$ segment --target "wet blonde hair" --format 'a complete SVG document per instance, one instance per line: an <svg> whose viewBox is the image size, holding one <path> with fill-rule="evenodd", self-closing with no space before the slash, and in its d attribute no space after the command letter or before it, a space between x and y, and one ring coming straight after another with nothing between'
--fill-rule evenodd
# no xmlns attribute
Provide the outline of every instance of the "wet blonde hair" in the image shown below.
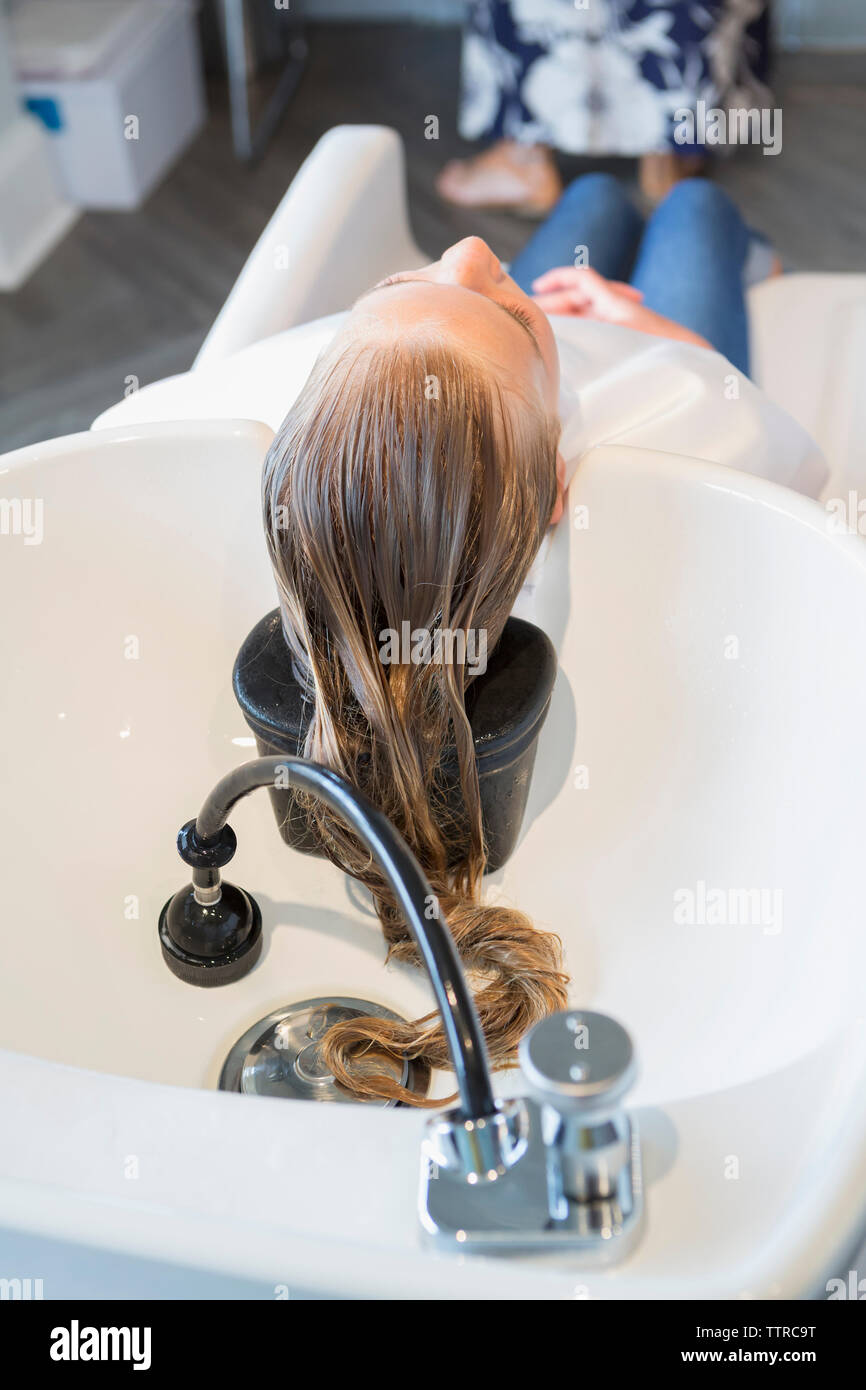
<svg viewBox="0 0 866 1390"><path fill-rule="evenodd" d="M280 598L284 632L313 707L303 754L345 776L378 806L409 843L426 873L475 989L476 1003L494 1067L511 1063L519 1040L534 1022L567 1002L560 943L517 910L480 901L485 857L478 775L465 698L471 671L459 663L382 663L380 633L408 621L411 629L484 632L492 652L543 537L555 500L558 425L532 400L505 391L481 363L432 337L395 342L367 341L320 360L273 442L263 470L264 525ZM323 1039L324 1056L340 1083L354 1094L429 1105L370 1064L378 1057L413 1058L433 1068L451 1065L438 1014L407 1023L369 1017L333 1026ZM390 958L420 964L419 955L387 883L360 842L333 813L313 801L304 804L327 856L371 890ZM448 748L456 752L463 809L456 813L443 785L442 758Z"/></svg>

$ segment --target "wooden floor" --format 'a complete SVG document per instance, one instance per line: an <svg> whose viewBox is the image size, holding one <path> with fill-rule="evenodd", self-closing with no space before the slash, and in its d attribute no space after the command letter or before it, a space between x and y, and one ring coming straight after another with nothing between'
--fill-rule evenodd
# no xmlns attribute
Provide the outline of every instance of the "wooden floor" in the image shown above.
<svg viewBox="0 0 866 1390"><path fill-rule="evenodd" d="M432 178L443 161L464 149L455 133L459 39L457 30L404 25L331 25L310 29L310 60L300 88L265 156L254 170L237 164L231 150L225 92L219 85L210 92L211 117L204 132L143 208L134 214L86 214L21 291L0 298L0 450L87 428L95 415L123 395L125 379L133 374L142 385L188 367L252 246L297 168L322 132L340 122L382 122L398 128L406 140L412 218L417 241L434 254L469 231L484 235L505 259L515 253L528 233L526 223L508 215L459 213L438 202ZM775 87L784 118L782 154L772 158L750 148L719 164L716 178L734 194L750 221L771 236L791 268L866 271L866 55L789 55L779 61ZM567 178L594 167L611 169L634 181L634 162L568 160L562 162ZM425 116L439 115L440 140L424 140Z"/></svg>

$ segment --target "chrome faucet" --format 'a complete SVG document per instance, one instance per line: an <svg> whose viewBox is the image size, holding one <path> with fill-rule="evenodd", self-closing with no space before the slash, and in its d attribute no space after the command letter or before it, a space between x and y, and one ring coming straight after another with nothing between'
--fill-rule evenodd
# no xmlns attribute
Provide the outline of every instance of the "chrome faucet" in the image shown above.
<svg viewBox="0 0 866 1390"><path fill-rule="evenodd" d="M643 1215L641 1157L636 1123L621 1109L621 1100L635 1078L635 1061L630 1037L621 1025L604 1014L573 1009L557 1012L534 1026L521 1041L518 1058L530 1093L528 1098L503 1102L500 1125L507 1128L509 1144L499 1146L500 1163L471 1162L475 1154L484 1155L483 1142L473 1150L470 1139L479 1127L453 1111L431 1119L423 1146L420 1203L421 1224L433 1239L466 1250L536 1249L553 1246L577 1248L596 1263L611 1263L626 1256L639 1237Z"/></svg>
<svg viewBox="0 0 866 1390"><path fill-rule="evenodd" d="M619 1105L636 1074L632 1043L623 1027L605 1015L574 1009L552 1015L535 1026L520 1043L519 1059L531 1095L498 1101L494 1098L485 1040L454 942L416 858L386 817L340 775L301 758L282 756L256 759L232 771L217 784L200 811L178 834L178 851L192 871L192 882L173 896L160 914L159 933L165 961L178 977L194 984L219 985L238 979L253 967L261 951L261 915L252 896L221 879L221 869L233 858L237 839L226 821L237 801L259 787L288 785L321 798L361 839L388 881L425 964L442 1019L458 1087L459 1105L430 1119L422 1145L420 1219L428 1236L457 1248L491 1250L567 1246L607 1262L623 1257L638 1236L642 1218L641 1165L637 1129Z"/></svg>

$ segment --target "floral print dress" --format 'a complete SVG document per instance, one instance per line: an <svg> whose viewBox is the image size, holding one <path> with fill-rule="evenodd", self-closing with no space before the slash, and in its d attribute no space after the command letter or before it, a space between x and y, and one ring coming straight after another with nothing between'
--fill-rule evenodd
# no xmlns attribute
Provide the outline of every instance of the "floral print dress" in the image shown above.
<svg viewBox="0 0 866 1390"><path fill-rule="evenodd" d="M699 100L711 107L765 106L771 101L763 82L766 70L767 0L571 0L472 0L463 42L459 132L466 140L508 138L547 144L566 153L634 156L676 147L673 137L674 113L684 108L694 111Z"/></svg>

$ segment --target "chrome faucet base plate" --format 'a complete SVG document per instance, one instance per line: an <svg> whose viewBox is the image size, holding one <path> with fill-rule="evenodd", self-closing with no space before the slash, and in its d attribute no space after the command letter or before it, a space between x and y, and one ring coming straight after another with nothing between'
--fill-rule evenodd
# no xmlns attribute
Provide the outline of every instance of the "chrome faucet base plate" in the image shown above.
<svg viewBox="0 0 866 1390"><path fill-rule="evenodd" d="M622 1169L614 1197L577 1202L564 1197L543 1138L540 1107L527 1099L530 1121L528 1145L522 1157L494 1181L470 1183L460 1175L438 1167L427 1153L422 1153L419 1205L420 1222L427 1236L442 1248L489 1253L557 1248L580 1251L586 1262L601 1266L623 1260L640 1238L644 1211L640 1147L636 1122L627 1116L628 1158Z"/></svg>

